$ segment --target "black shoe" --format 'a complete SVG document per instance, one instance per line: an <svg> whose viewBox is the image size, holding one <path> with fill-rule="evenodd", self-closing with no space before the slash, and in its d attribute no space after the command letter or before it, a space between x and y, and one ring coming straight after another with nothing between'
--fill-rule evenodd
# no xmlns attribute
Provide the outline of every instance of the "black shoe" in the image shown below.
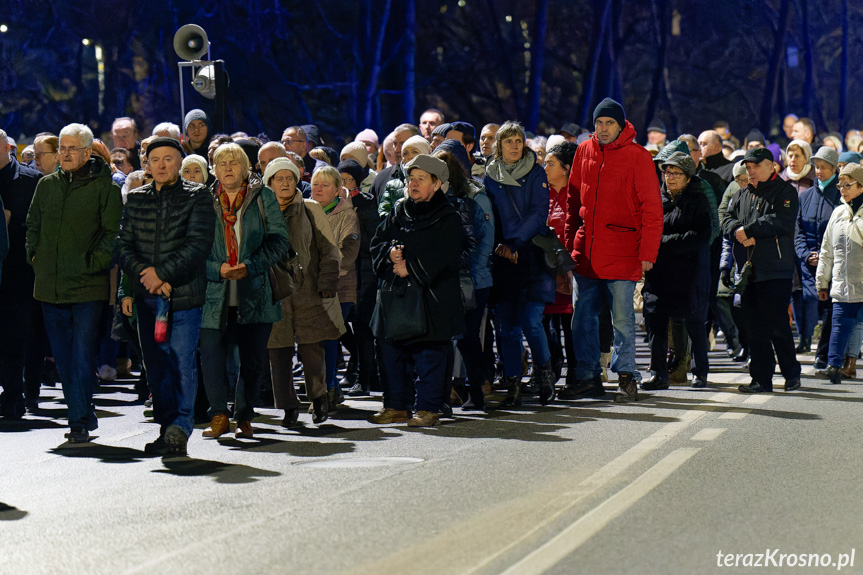
<svg viewBox="0 0 863 575"><path fill-rule="evenodd" d="M795 350L797 354L803 354L811 352L811 339L806 338L802 338L799 344Z"/></svg>
<svg viewBox="0 0 863 575"><path fill-rule="evenodd" d="M758 382L754 381L747 385L742 385L737 388L742 393L750 394L763 393L773 393L772 385L769 389Z"/></svg>
<svg viewBox="0 0 863 575"><path fill-rule="evenodd" d="M618 380L619 388L622 393L617 394L615 397L616 402L638 402L638 391L637 384L634 380L633 375L628 373L618 373Z"/></svg>
<svg viewBox="0 0 863 575"><path fill-rule="evenodd" d="M742 363L747 361L749 357L748 349L744 347L739 350L733 358L733 361Z"/></svg>
<svg viewBox="0 0 863 575"><path fill-rule="evenodd" d="M65 434L65 436L69 443L89 443L89 432L85 429L74 429L69 432Z"/></svg>
<svg viewBox="0 0 863 575"><path fill-rule="evenodd" d="M369 389L364 388L360 383L356 383L347 391L345 395L349 397L361 397L370 395Z"/></svg>
<svg viewBox="0 0 863 575"><path fill-rule="evenodd" d="M794 391L801 388L801 379L798 377L786 381L784 390L787 392L790 391Z"/></svg>
<svg viewBox="0 0 863 575"><path fill-rule="evenodd" d="M665 390L669 389L669 384L667 380L658 376L654 374L649 378L642 382L640 386L642 390L650 391L659 390Z"/></svg>
<svg viewBox="0 0 863 575"><path fill-rule="evenodd" d="M555 395L554 384L559 378L555 378L552 365L549 363L540 367L537 377L537 381L539 388L539 398L541 405L546 406L553 400Z"/></svg>
<svg viewBox="0 0 863 575"><path fill-rule="evenodd" d="M144 448L144 451L146 454L158 456L164 456L170 454L170 449L166 442L165 443L164 437L161 436L153 442L146 444Z"/></svg>
<svg viewBox="0 0 863 575"><path fill-rule="evenodd" d="M842 376L840 367L832 365L829 365L826 369L822 370L816 370L816 376L823 379L828 379L830 384L836 385L841 384L841 378Z"/></svg>
<svg viewBox="0 0 863 575"><path fill-rule="evenodd" d="M816 374L819 370L824 370L826 369L828 365L827 360L822 358L816 357L814 362L813 367L816 370Z"/></svg>
<svg viewBox="0 0 863 575"><path fill-rule="evenodd" d="M498 408L503 408L520 407L522 402L521 401L522 387L523 385L520 377L514 376L515 377L505 378L508 384L507 395L503 401L499 404Z"/></svg>
<svg viewBox="0 0 863 575"><path fill-rule="evenodd" d="M701 377L702 376L694 375L690 381L690 389L704 389L708 387L708 383L706 379Z"/></svg>
<svg viewBox="0 0 863 575"><path fill-rule="evenodd" d="M485 404L484 397L477 399L473 397L469 397L468 400L460 407L464 411L485 411ZM482 393L480 390L480 394Z"/></svg>
<svg viewBox="0 0 863 575"><path fill-rule="evenodd" d="M179 427L175 425L170 425L165 432L164 441L167 446L170 455L184 456L187 455L187 447L188 437L184 431Z"/></svg>
<svg viewBox="0 0 863 575"><path fill-rule="evenodd" d="M728 357L733 359L740 352L742 348L739 344L737 344L731 347L728 347L726 352Z"/></svg>
<svg viewBox="0 0 863 575"><path fill-rule="evenodd" d="M606 393L605 389L602 384L600 376L595 376L594 378L583 380L576 380L575 385L571 387L568 385L557 394L558 399L567 401L591 398L596 399L601 399L605 397Z"/></svg>
<svg viewBox="0 0 863 575"><path fill-rule="evenodd" d="M297 424L299 413L299 408L286 409L285 411L283 419L281 423L282 426L288 428L295 426Z"/></svg>
<svg viewBox="0 0 863 575"><path fill-rule="evenodd" d="M539 395L540 391L539 384L536 376L529 378L528 382L522 385L522 395Z"/></svg>
<svg viewBox="0 0 863 575"><path fill-rule="evenodd" d="M441 418L453 418L453 413L452 406L445 402L441 404L440 415Z"/></svg>
<svg viewBox="0 0 863 575"><path fill-rule="evenodd" d="M313 416L312 421L316 424L320 424L324 422L328 419L328 407L327 394L313 400L312 403Z"/></svg>

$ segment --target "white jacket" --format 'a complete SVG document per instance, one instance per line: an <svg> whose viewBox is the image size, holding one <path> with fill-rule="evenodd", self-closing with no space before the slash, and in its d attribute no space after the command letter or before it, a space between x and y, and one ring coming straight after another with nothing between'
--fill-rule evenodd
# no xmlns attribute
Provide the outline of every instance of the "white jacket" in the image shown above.
<svg viewBox="0 0 863 575"><path fill-rule="evenodd" d="M848 303L863 302L863 206L853 215L851 206L844 201L835 208L828 223L821 247L816 274L817 289L827 289L830 285L830 296L835 301Z"/></svg>

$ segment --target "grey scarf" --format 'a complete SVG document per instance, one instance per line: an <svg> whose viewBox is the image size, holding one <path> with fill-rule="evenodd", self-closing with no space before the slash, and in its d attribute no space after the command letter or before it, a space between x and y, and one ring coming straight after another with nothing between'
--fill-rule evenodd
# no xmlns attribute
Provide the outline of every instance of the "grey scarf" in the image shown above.
<svg viewBox="0 0 863 575"><path fill-rule="evenodd" d="M499 183L506 185L521 186L517 180L527 175L536 163L535 153L526 147L524 156L518 162L507 166L501 159L497 158L493 159L487 167L486 172L488 176Z"/></svg>

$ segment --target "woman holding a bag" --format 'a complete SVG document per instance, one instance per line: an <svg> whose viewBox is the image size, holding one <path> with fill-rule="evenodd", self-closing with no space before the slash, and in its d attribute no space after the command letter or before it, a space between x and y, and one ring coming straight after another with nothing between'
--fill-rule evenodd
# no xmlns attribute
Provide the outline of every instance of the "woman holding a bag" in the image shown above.
<svg viewBox="0 0 863 575"><path fill-rule="evenodd" d="M371 418L374 423L395 423L407 421L409 426L435 426L438 422L447 379L452 368L453 338L463 333L464 315L459 283L459 274L463 235L460 217L441 189L448 178L448 168L442 160L424 154L416 157L405 166L409 198L397 204L378 229L370 245L375 272L381 282L372 327L381 349L380 363L384 377L384 408ZM407 413L415 407L416 413L410 420ZM410 392L414 387L414 372L416 397Z"/></svg>
<svg viewBox="0 0 863 575"><path fill-rule="evenodd" d="M525 145L525 134L520 124L509 121L502 125L495 136L494 156L487 166L484 185L492 201L495 218L495 254L492 259L494 285L491 298L501 330L501 352L508 392L500 407L517 407L521 405L522 382L521 378L522 332L529 344L540 393L540 401L544 406L554 398L554 380L547 337L542 325L543 312L546 304L554 302L555 279L545 262L544 252L531 241L536 235L548 233L549 195L547 178L543 168L536 163L535 153Z"/></svg>
<svg viewBox="0 0 863 575"><path fill-rule="evenodd" d="M280 305L273 302L267 270L276 262L286 259L290 250L288 231L273 192L251 173L248 156L238 144L230 143L218 147L214 153L212 170L216 178L212 188L216 226L214 243L206 264L208 282L200 338L201 365L211 421L202 436L216 438L229 431L228 407L229 387L227 368L228 347L236 342L240 358L240 376L235 389L234 416L237 422L236 436L249 438L254 434L251 425L258 390L265 384L268 373L267 343L273 323L281 318Z"/></svg>

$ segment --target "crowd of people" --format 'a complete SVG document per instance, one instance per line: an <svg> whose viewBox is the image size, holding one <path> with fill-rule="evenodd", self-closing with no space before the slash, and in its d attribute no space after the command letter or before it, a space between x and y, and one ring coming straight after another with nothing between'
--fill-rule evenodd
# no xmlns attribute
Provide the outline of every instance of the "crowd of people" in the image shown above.
<svg viewBox="0 0 863 575"><path fill-rule="evenodd" d="M638 401L639 390L667 390L672 383L709 388L709 352L721 333L730 358L748 368L751 382L738 388L743 393L771 393L777 360L786 392L801 388L799 353L810 353L818 329L816 372L832 385L854 376L863 338L863 140L857 131L818 138L813 122L789 114L772 142L755 129L740 144L724 121L701 133L669 139L663 122L651 122L641 143L621 104L606 97L594 110L592 132L570 123L548 137L529 133L515 120L476 128L466 121L446 122L441 110L427 109L416 124L401 124L384 138L366 128L337 151L310 125L288 127L277 141L240 134L213 134L207 113L197 109L186 114L183 126L161 122L144 138L131 117L113 121L110 148L81 123L37 135L21 153L0 130L1 259L0 416L13 421L39 412L40 387L60 381L68 412L68 442L85 443L98 425L93 397L96 385L140 370L135 392L151 405L160 436L144 448L154 455L184 455L197 418L208 422L202 437L254 437L255 408L279 408L286 428L300 423L301 396L307 397L311 422L323 424L345 399L383 391L383 407L369 417L372 423L432 427L458 410L513 409L533 395L538 403L608 398L604 383L617 380L616 401ZM645 378L636 362L637 312L641 312L651 355ZM506 392L498 405L485 401L496 386Z"/></svg>

